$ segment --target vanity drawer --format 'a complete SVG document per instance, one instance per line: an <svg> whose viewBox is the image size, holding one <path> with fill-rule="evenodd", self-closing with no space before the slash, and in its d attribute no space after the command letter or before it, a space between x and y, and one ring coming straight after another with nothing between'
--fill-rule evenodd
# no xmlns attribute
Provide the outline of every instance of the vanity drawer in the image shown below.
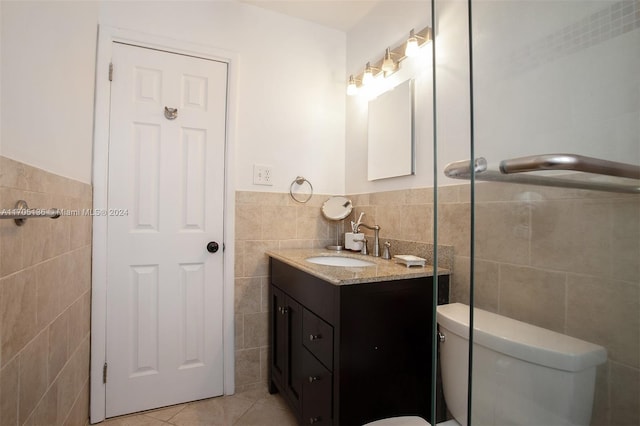
<svg viewBox="0 0 640 426"><path fill-rule="evenodd" d="M310 311L303 308L303 323L302 327L303 333L303 345L331 371L333 368L333 327Z"/></svg>
<svg viewBox="0 0 640 426"><path fill-rule="evenodd" d="M302 424L329 425L333 425L332 395L333 385L333 374L326 368L307 350L302 350L303 370L304 374L302 388Z"/></svg>

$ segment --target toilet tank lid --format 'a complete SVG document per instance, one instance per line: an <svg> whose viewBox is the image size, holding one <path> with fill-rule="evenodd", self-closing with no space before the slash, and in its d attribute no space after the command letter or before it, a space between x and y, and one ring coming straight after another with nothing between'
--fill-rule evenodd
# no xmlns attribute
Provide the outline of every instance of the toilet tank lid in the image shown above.
<svg viewBox="0 0 640 426"><path fill-rule="evenodd" d="M607 358L606 349L601 346L546 329L479 309L474 307L474 343L513 357L548 367L571 372L577 372L604 363ZM454 303L437 307L437 320L443 327L465 339L469 339L469 306L461 303Z"/></svg>

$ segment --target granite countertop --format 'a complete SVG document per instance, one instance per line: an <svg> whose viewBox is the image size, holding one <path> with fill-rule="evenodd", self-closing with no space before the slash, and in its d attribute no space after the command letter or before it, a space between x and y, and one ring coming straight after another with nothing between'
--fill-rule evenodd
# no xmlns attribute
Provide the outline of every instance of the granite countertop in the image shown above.
<svg viewBox="0 0 640 426"><path fill-rule="evenodd" d="M423 267L417 266L408 267L403 264L396 263L393 259L387 260L380 257L365 256L356 252L346 251L339 252L323 249L288 249L284 250L268 250L266 254L298 269L336 285L344 285L427 277L434 276L433 266L427 265ZM374 266L352 267L319 265L306 261L306 258L316 256L336 256L354 258L368 261L374 263ZM450 271L443 268L438 268L438 275L448 275Z"/></svg>

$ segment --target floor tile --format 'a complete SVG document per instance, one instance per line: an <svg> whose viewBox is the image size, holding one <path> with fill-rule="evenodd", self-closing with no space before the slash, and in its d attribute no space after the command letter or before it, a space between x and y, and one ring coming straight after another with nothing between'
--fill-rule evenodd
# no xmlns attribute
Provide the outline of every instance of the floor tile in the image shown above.
<svg viewBox="0 0 640 426"><path fill-rule="evenodd" d="M266 401L261 401L255 403L248 411L233 424L235 426L296 426L297 422L290 410L286 409L282 409Z"/></svg>
<svg viewBox="0 0 640 426"><path fill-rule="evenodd" d="M154 418L159 420L166 421L173 417L177 414L187 406L187 404L180 404L147 412L143 413L146 415Z"/></svg>
<svg viewBox="0 0 640 426"><path fill-rule="evenodd" d="M104 422L100 423L100 425L109 426L167 426L168 424L162 421L146 415L142 414L135 415L123 416L105 420Z"/></svg>
<svg viewBox="0 0 640 426"><path fill-rule="evenodd" d="M277 394L270 395L266 388L250 389L233 395L213 398L147 411L140 413L109 419L100 424L107 426L296 426L297 422L281 395Z"/></svg>
<svg viewBox="0 0 640 426"><path fill-rule="evenodd" d="M230 397L219 397L190 403L167 421L173 425L178 426L230 426L248 410L255 403L246 399L232 396Z"/></svg>

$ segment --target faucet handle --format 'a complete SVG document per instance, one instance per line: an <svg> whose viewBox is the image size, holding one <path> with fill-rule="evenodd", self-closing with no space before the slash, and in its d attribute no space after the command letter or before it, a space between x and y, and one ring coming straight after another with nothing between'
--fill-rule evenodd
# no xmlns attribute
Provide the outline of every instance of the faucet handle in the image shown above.
<svg viewBox="0 0 640 426"><path fill-rule="evenodd" d="M367 239L363 237L362 241L363 245L361 250L361 254L366 255L368 255Z"/></svg>
<svg viewBox="0 0 640 426"><path fill-rule="evenodd" d="M361 254L366 255L368 255L367 240L363 233L359 235L362 235L362 238L358 239L353 239L353 242L362 242Z"/></svg>
<svg viewBox="0 0 640 426"><path fill-rule="evenodd" d="M391 259L390 250L391 244L388 240L384 243L384 247L382 257L384 259Z"/></svg>

